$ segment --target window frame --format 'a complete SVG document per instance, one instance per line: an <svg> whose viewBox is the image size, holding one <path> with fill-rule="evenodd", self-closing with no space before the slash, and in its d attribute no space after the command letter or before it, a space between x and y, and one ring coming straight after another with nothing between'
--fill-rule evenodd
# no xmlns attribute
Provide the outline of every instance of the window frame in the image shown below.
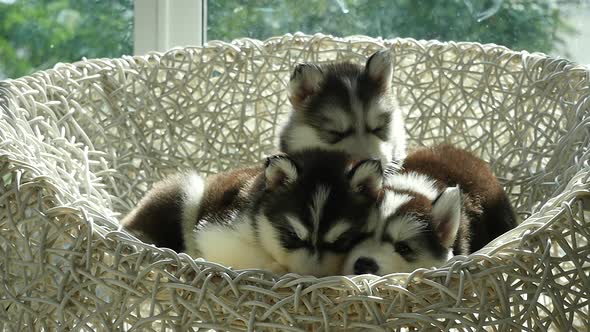
<svg viewBox="0 0 590 332"><path fill-rule="evenodd" d="M163 52L178 46L200 46L204 44L206 40L206 34L207 0L134 0L134 55L140 55L145 54L150 51L156 51Z"/></svg>

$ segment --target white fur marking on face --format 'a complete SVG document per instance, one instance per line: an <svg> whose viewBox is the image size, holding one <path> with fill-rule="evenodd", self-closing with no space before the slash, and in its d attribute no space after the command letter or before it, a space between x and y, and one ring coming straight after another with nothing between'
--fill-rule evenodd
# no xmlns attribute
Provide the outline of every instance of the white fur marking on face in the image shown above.
<svg viewBox="0 0 590 332"><path fill-rule="evenodd" d="M202 199L205 189L205 184L202 177L195 173L187 174L187 176L184 182L182 208L182 221L183 239L185 243L185 250L188 252L195 250L195 243L192 241L195 230L194 228L198 217Z"/></svg>
<svg viewBox="0 0 590 332"><path fill-rule="evenodd" d="M375 238L380 239L382 238L385 226L389 217L396 213L397 210L404 204L411 200L411 197L405 194L402 194L390 191L386 191L383 201L380 207L380 218L378 218L379 223L375 228Z"/></svg>
<svg viewBox="0 0 590 332"><path fill-rule="evenodd" d="M367 106L368 108L366 116L366 122L368 127L372 129L389 124L381 119L386 114L392 113L393 111L391 107L389 101L388 97L386 102L383 98L377 98L376 100L372 100Z"/></svg>
<svg viewBox="0 0 590 332"><path fill-rule="evenodd" d="M411 216L405 215L392 221L389 225L387 230L388 234L392 237L394 241L403 241L411 239L417 236L425 230L426 224L422 223Z"/></svg>
<svg viewBox="0 0 590 332"><path fill-rule="evenodd" d="M307 229L296 216L287 215L286 218L289 223L297 236L300 240L304 240L308 239L309 235L309 231Z"/></svg>
<svg viewBox="0 0 590 332"><path fill-rule="evenodd" d="M380 210L381 210L381 206L377 206L376 208L371 209L365 228L366 231L371 232L377 232L379 228L380 229L382 228L386 221L384 217L382 217Z"/></svg>
<svg viewBox="0 0 590 332"><path fill-rule="evenodd" d="M392 215L404 204L411 200L412 197L406 194L399 193L392 191L387 190L385 193L383 201L381 204L380 212L383 218L388 218Z"/></svg>
<svg viewBox="0 0 590 332"><path fill-rule="evenodd" d="M312 200L312 204L310 207L313 224L312 244L317 245L318 241L319 225L322 217L324 206L329 196L330 192L330 188L325 186L321 185L313 195Z"/></svg>
<svg viewBox="0 0 590 332"><path fill-rule="evenodd" d="M339 273L344 259L342 254L337 255L325 252L320 260L308 250L302 249L289 250L283 247L279 239L278 231L265 216L256 216L258 227L258 235L260 243L257 247L260 247L280 265L285 267L287 271L304 275L311 275L318 276L333 275Z"/></svg>
<svg viewBox="0 0 590 332"><path fill-rule="evenodd" d="M433 179L425 175L414 172L409 172L402 174L397 174L390 176L386 178L386 184L396 190L405 190L417 193L422 195L432 201L438 196L438 190L436 189L435 182Z"/></svg>
<svg viewBox="0 0 590 332"><path fill-rule="evenodd" d="M363 111L363 104L358 97L357 89L358 89L356 80L352 80L347 82L347 86L348 90L350 106L354 115L356 119L356 128L355 133L358 139L365 134L365 121Z"/></svg>
<svg viewBox="0 0 590 332"><path fill-rule="evenodd" d="M322 112L327 119L327 123L324 124L325 128L330 130L341 131L345 131L349 130L352 124L348 114L337 106L324 106L324 108L334 108L330 111Z"/></svg>
<svg viewBox="0 0 590 332"><path fill-rule="evenodd" d="M366 115L366 124L370 129L374 129L382 124L379 120L379 115L383 113L381 113L379 108L375 106L376 102L372 101L367 107L368 107Z"/></svg>
<svg viewBox="0 0 590 332"><path fill-rule="evenodd" d="M341 237L345 232L349 230L352 226L350 223L346 223L346 222L341 221L332 226L332 227L324 236L324 242L329 243L333 243Z"/></svg>
<svg viewBox="0 0 590 332"><path fill-rule="evenodd" d="M287 138L288 142L289 149L293 152L299 151L311 148L323 148L334 149L334 146L332 144L328 144L321 140L318 135L316 130L313 128L304 124L301 124L294 127L289 133Z"/></svg>

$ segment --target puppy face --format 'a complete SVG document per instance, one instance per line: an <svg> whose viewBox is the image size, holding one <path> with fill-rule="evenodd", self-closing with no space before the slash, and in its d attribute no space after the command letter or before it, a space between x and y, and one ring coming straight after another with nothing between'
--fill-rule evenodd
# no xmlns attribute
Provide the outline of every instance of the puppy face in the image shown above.
<svg viewBox="0 0 590 332"><path fill-rule="evenodd" d="M358 244L350 253L344 266L343 274L373 274L382 275L401 272L410 272L418 268L439 267L452 257L453 247L461 218L461 200L458 188L448 188L433 201L424 195L409 191L400 191L388 190L380 207L380 217L376 223L370 226L372 232L371 236Z"/></svg>
<svg viewBox="0 0 590 332"><path fill-rule="evenodd" d="M332 150L344 151L360 159L375 158L387 163L392 160L396 141L393 137L394 121L403 121L394 112L395 108L391 94L392 65L389 51L379 51L369 58L364 68L350 63L343 63L318 66L311 64L302 64L297 66L292 75L289 88L293 111L281 134L280 143L282 151L289 153L315 147ZM405 145L405 141L398 144Z"/></svg>
<svg viewBox="0 0 590 332"><path fill-rule="evenodd" d="M380 162L373 160L364 161L351 167L348 155L336 152L317 151L292 154L291 158L284 156L277 156L269 159L266 169L266 188L259 207L254 214L258 239L275 260L289 271L305 275L326 276L340 273L346 254L362 237L362 230L371 213L375 213L377 197L382 184L382 172Z"/></svg>

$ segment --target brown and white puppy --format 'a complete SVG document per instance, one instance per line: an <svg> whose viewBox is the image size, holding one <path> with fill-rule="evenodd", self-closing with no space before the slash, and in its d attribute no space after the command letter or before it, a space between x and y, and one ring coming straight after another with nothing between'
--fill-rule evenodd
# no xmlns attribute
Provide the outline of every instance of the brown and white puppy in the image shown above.
<svg viewBox="0 0 590 332"><path fill-rule="evenodd" d="M400 161L405 157L406 139L403 115L392 94L391 84L393 72L392 58L388 49L374 53L367 61L365 67L347 62L321 65L309 64L298 64L292 73L289 85L289 98L293 109L288 119L280 132L279 141L280 150L288 154L310 148L344 151L360 159L374 158L381 160L384 167L394 161Z"/></svg>
<svg viewBox="0 0 590 332"><path fill-rule="evenodd" d="M177 176L156 186L122 222L124 228L157 245L167 247L238 269L261 268L279 273L290 272L320 276L339 274L346 255L359 239L364 222L375 214L377 199L383 181L380 160L370 160L354 162L348 154L335 151L307 150L289 155L277 155L267 159L264 167L247 168L214 175L204 180L195 174Z"/></svg>
<svg viewBox="0 0 590 332"><path fill-rule="evenodd" d="M468 254L478 250L495 238L516 226L516 219L510 202L502 187L486 163L467 151L448 145L442 145L432 148L425 148L409 154L398 174L391 175L386 179L383 199L380 205L380 217L368 226L370 236L358 244L350 253L344 267L343 274L376 274L381 275L398 272L410 272L418 268L438 267L443 264L453 255Z"/></svg>

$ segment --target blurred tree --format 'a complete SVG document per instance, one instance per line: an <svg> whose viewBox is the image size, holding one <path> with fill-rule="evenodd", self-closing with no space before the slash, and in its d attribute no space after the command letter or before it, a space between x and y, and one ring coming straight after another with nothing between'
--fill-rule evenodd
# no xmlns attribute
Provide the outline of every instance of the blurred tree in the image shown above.
<svg viewBox="0 0 590 332"><path fill-rule="evenodd" d="M79 60L83 57L117 57L123 54L132 54L133 12L133 0L4 0L0 0L0 76L18 77L39 69L49 68L58 62L70 62Z"/></svg>
<svg viewBox="0 0 590 332"><path fill-rule="evenodd" d="M412 37L418 39L429 39L465 41L475 41L485 43L496 43L518 50L549 52L555 49L562 41L559 35L574 32L566 23L563 13L554 1L546 0L368 0L305 0L291 1L261 0L257 1L235 0L208 0L208 40L217 39L226 40L245 36L263 39L275 35L299 31L310 33L320 32L340 36L359 34L388 38L397 37ZM560 3L574 2L580 0L567 0Z"/></svg>
<svg viewBox="0 0 590 332"><path fill-rule="evenodd" d="M342 36L358 34L388 38L400 36L420 39L459 40L501 44L517 50L551 52L560 46L562 35L574 32L566 23L564 13L554 0L293 0L208 0L207 39L229 40L241 37L249 37L261 39L290 32L302 31L308 33L320 32ZM83 57L118 57L124 54L133 54L133 0L0 0L0 76L17 77L52 66L57 62L70 62L79 60ZM581 0L560 0L562 4Z"/></svg>

